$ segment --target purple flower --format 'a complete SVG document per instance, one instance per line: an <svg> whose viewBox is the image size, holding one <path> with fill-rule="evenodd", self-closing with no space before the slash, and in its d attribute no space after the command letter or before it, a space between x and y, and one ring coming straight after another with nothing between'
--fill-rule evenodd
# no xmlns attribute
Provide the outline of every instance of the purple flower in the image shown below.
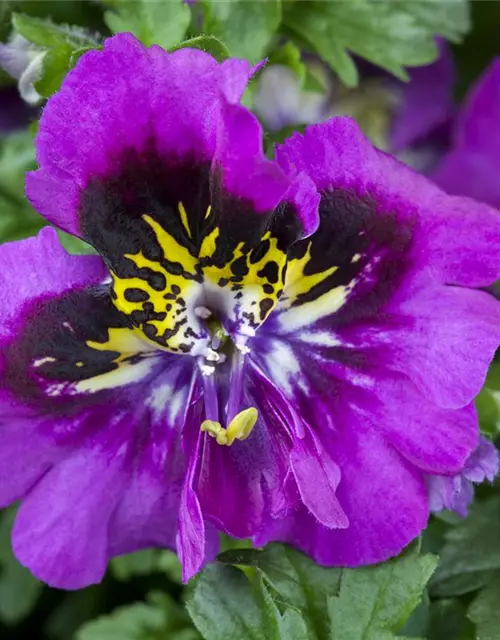
<svg viewBox="0 0 500 640"><path fill-rule="evenodd" d="M431 511L438 512L445 509L453 510L462 517L466 516L474 494L473 483L479 483L485 480L493 481L499 470L499 456L496 447L485 438L481 438L479 446L468 458L464 467L460 473L452 477L446 476L429 476L428 480L429 500Z"/></svg>
<svg viewBox="0 0 500 640"><path fill-rule="evenodd" d="M479 79L469 93L454 124L452 138L449 151L443 158L432 175L437 184L450 193L472 197L500 208L500 184L498 178L500 171L500 58L496 58Z"/></svg>
<svg viewBox="0 0 500 640"><path fill-rule="evenodd" d="M217 552L217 529L260 545L276 539L291 542L322 564L357 565L381 561L397 553L425 527L429 512L427 476L459 475L479 440L473 401L500 340L500 304L486 293L471 289L488 285L499 277L500 219L483 204L449 196L404 165L373 148L352 120L340 117L308 129L278 148L276 162L263 157L260 124L238 101L253 70L242 60L219 63L202 51L185 49L170 54L155 46L147 49L127 33L108 39L103 50L85 54L43 111L37 143L39 170L27 175L27 193L32 203L50 221L91 243L101 256L68 256L49 228L35 238L2 246L0 255L5 304L1 306L2 432L0 451L0 505L22 501L12 535L16 556L41 579L57 587L76 588L101 580L109 557L149 546L177 548L186 580Z"/></svg>

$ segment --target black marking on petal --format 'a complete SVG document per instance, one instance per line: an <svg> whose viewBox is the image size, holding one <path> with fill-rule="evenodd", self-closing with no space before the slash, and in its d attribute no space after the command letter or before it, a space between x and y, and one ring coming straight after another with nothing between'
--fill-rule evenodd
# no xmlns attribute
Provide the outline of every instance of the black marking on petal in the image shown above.
<svg viewBox="0 0 500 640"><path fill-rule="evenodd" d="M270 261L266 263L263 269L258 272L258 276L265 280L266 280L273 284L277 283L279 279L279 269L278 264L274 261Z"/></svg>
<svg viewBox="0 0 500 640"><path fill-rule="evenodd" d="M124 295L126 300L130 302L136 302L134 303L144 302L148 300L149 296L144 290L136 288L130 288L125 290L125 294ZM113 291L114 295L116 296L115 292Z"/></svg>

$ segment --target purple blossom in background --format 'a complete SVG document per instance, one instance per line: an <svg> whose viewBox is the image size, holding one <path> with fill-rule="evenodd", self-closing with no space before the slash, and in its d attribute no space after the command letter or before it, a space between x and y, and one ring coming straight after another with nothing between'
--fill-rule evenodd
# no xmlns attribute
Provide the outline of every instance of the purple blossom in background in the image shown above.
<svg viewBox="0 0 500 640"><path fill-rule="evenodd" d="M499 470L499 459L498 452L495 446L485 438L481 438L479 445L473 453L469 456L463 469L460 473L453 477L441 476L428 476L429 500L431 511L438 512L444 509L454 510L457 514L463 517L467 515L469 506L472 502L474 493L473 483L480 483L486 480L493 481Z"/></svg>
<svg viewBox="0 0 500 640"><path fill-rule="evenodd" d="M273 540L290 542L322 564L354 566L382 561L398 553L425 528L429 513L428 478L463 474L480 439L473 403L500 340L500 303L480 290L500 277L500 222L497 212L482 204L446 194L394 158L374 149L350 118L336 118L295 135L277 148L276 161L264 159L260 123L238 102L254 69L242 60L219 63L201 50L182 49L170 54L156 46L147 49L133 37L123 33L106 41L103 51L86 52L44 109L36 144L39 169L27 176L27 197L49 221L92 244L101 256L68 256L49 227L35 237L0 247L0 277L6 301L0 310L3 424L0 451L0 505L21 502L13 532L13 549L38 578L60 588L78 588L102 580L109 557L151 546L176 548L187 580L217 553L217 530L263 545Z"/></svg>
<svg viewBox="0 0 500 640"><path fill-rule="evenodd" d="M469 92L454 124L449 149L431 176L437 184L450 193L472 197L494 206L500 208L500 58L497 58L486 70Z"/></svg>

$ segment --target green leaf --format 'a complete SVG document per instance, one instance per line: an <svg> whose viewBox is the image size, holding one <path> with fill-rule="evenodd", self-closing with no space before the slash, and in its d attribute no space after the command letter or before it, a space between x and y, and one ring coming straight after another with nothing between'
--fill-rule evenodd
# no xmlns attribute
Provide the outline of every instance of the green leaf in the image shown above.
<svg viewBox="0 0 500 640"><path fill-rule="evenodd" d="M180 0L115 0L111 3L107 3L114 8L105 13L104 18L107 25L113 33L126 32L132 32L146 45L158 44L166 49L173 47L183 40L191 20L191 11L188 5Z"/></svg>
<svg viewBox="0 0 500 640"><path fill-rule="evenodd" d="M270 56L268 65L277 64L287 66L295 72L301 84L304 82L307 72L306 67L301 58L301 50L297 45L290 41L287 42Z"/></svg>
<svg viewBox="0 0 500 640"><path fill-rule="evenodd" d="M317 565L305 555L288 546L271 544L264 551L252 550L238 550L226 552L220 555L218 559L223 562L252 566L258 568L263 574L266 581L286 604L300 612L304 618L310 630L318 637L326 637L328 630L328 621L326 615L328 597L338 592L340 586L341 570L324 568Z"/></svg>
<svg viewBox="0 0 500 640"><path fill-rule="evenodd" d="M30 205L24 194L24 181L26 172L35 168L34 147L31 133L27 130L8 135L0 139L0 208L1 212L0 221L0 242L14 240L37 232L46 222Z"/></svg>
<svg viewBox="0 0 500 640"><path fill-rule="evenodd" d="M500 637L500 572L496 572L488 584L473 601L468 611L468 616L476 626L476 636L478 640L498 640Z"/></svg>
<svg viewBox="0 0 500 640"><path fill-rule="evenodd" d="M227 48L220 40L213 36L203 36L205 35L192 38L185 41L180 44L173 47L169 50L174 51L183 48L196 48L206 52L213 56L218 62L222 62L230 57L230 54Z"/></svg>
<svg viewBox="0 0 500 640"><path fill-rule="evenodd" d="M244 0L229 0L221 2L220 0L202 0L202 6L204 14L204 31L217 37L225 44L233 56L249 59L253 63L258 62L265 54L280 24L282 15L280 0L267 0L256 2L251 2Z"/></svg>
<svg viewBox="0 0 500 640"><path fill-rule="evenodd" d="M339 0L332 2L310 0L285 3L284 28L300 44L314 50L327 61L347 86L356 86L359 75L350 54L354 53L385 69L404 80L408 77L404 67L425 65L433 61L438 53L434 35L441 35L457 41L465 34L469 26L467 16L467 0L457 0L451 3L444 3L439 0L416 1L412 0Z"/></svg>
<svg viewBox="0 0 500 640"><path fill-rule="evenodd" d="M475 402L480 424L481 431L490 438L494 438L500 434L500 364L494 361L490 367L486 381L484 386L480 393L477 397Z"/></svg>
<svg viewBox="0 0 500 640"><path fill-rule="evenodd" d="M191 625L183 608L172 600L165 594L154 593L148 597L148 603L139 603L119 608L109 615L101 617L86 624L77 632L75 640L161 640L200 640L200 636Z"/></svg>
<svg viewBox="0 0 500 640"><path fill-rule="evenodd" d="M453 577L460 579L462 593L470 589L462 585L467 584L467 580L481 583L482 579L477 573L498 569L500 570L500 497L496 496L472 505L469 516L458 524L450 528L446 535L446 542L441 551L439 564L431 583L431 593L438 588L443 593L442 583ZM444 592L451 596L450 588ZM467 579L466 574L471 574ZM456 589L459 594L461 589Z"/></svg>
<svg viewBox="0 0 500 640"><path fill-rule="evenodd" d="M57 91L69 70L74 66L81 55L89 50L99 48L99 42L86 31L78 27L57 24L48 19L44 19L23 14L15 13L12 17L13 26L16 31L33 44L39 47L41 51L46 50L42 63L42 74L39 80L35 83L35 87L41 96L48 97Z"/></svg>
<svg viewBox="0 0 500 640"><path fill-rule="evenodd" d="M0 520L0 619L7 624L15 624L27 616L35 606L42 589L42 584L35 579L30 572L19 563L12 554L10 539L12 527L16 510L11 508L1 513Z"/></svg>
<svg viewBox="0 0 500 640"><path fill-rule="evenodd" d="M167 550L151 549L147 549L114 558L111 562L111 568L116 578L122 581L127 581L137 576L142 576L157 572L166 573L173 582L181 583L181 567L176 555L172 552Z"/></svg>
<svg viewBox="0 0 500 640"><path fill-rule="evenodd" d="M444 599L432 603L430 610L430 617L427 630L425 636L427 640L475 640L474 626L466 616L466 610L463 604L457 599Z"/></svg>
<svg viewBox="0 0 500 640"><path fill-rule="evenodd" d="M297 626L298 637L325 638L348 640L381 640L395 637L393 633L399 629L419 602L426 584L436 565L436 557L429 555L419 556L418 544L414 544L397 558L376 566L353 569L337 569L320 567L303 554L283 545L271 545L263 551L245 549L227 551L219 556L219 561L256 568L261 575L276 604L285 611L282 621L278 621L278 627L292 623L285 619L289 610L297 613L304 624Z"/></svg>
<svg viewBox="0 0 500 640"><path fill-rule="evenodd" d="M437 558L430 555L419 556L417 545L412 545L399 557L378 565L343 570L339 593L328 600L328 609L331 623L330 636L332 640L340 637L344 640L388 640L394 637L393 633L400 628L421 600L423 591L437 563Z"/></svg>
<svg viewBox="0 0 500 640"><path fill-rule="evenodd" d="M12 16L12 22L14 29L28 41L42 48L51 49L56 49L62 46L68 46L74 49L84 46L98 43L89 33L80 28L57 24L48 19L39 18L21 13L14 13Z"/></svg>
<svg viewBox="0 0 500 640"><path fill-rule="evenodd" d="M195 624L205 640L279 640L277 621L277 612L259 579L252 584L243 572L233 567L216 564L207 567L198 579L195 589L188 598L186 603L187 609Z"/></svg>

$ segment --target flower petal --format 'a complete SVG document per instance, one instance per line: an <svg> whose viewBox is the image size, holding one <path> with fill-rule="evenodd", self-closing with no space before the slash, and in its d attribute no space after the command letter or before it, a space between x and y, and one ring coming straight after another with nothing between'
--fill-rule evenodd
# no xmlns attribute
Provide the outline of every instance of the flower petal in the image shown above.
<svg viewBox="0 0 500 640"><path fill-rule="evenodd" d="M470 286L487 286L500 277L500 265L497 257L500 246L500 217L496 211L484 205L462 198L448 196L429 181L392 157L374 149L350 118L333 118L329 122L308 127L303 135L295 134L276 150L278 162L287 173L307 172L323 195L320 207L323 223L327 216L335 217L334 221L327 223L342 233L342 238L349 238L349 246L343 252L341 244L337 240L323 260L323 271L334 266L348 266L353 257L371 245L375 250L390 249L391 237L397 242L387 254L388 260L399 261L399 266L394 268L395 274L427 269L442 283ZM325 236L320 227L317 241ZM371 232L371 239L364 237L367 232Z"/></svg>
<svg viewBox="0 0 500 640"><path fill-rule="evenodd" d="M307 553L318 563L324 565L356 566L384 561L400 552L426 525L428 514L427 496L423 476L402 459L373 429L369 428L360 419L353 430L346 421L332 438L329 448L332 455L341 468L341 479L337 491L339 501L349 521L349 527L341 529L331 529L322 525L303 506L285 519L271 523L267 531L254 539L254 544L261 546L272 540L290 543Z"/></svg>
<svg viewBox="0 0 500 640"><path fill-rule="evenodd" d="M327 333L327 346L339 347L331 356L356 360L359 371L367 374L372 364L407 375L442 408L459 408L468 405L481 388L489 363L500 341L500 306L491 296L448 284L484 284L499 274L500 264L491 247L500 247L500 215L482 205L447 196L402 164L372 148L350 120L335 119L326 124L310 127L303 137L296 136L280 150L282 165L289 171L308 170L321 192L320 227L313 236L294 245L290 253L284 293L273 317L263 331L302 338L314 327ZM464 238L470 227L470 217L455 215L467 207L472 208L478 217L476 228L483 228Z"/></svg>
<svg viewBox="0 0 500 640"><path fill-rule="evenodd" d="M77 589L102 581L107 565L107 523L124 485L124 466L126 458L126 449L112 457L104 452L83 448L50 470L23 501L18 513L13 531L13 550L20 562L31 569L34 575L48 584L57 588Z"/></svg>
<svg viewBox="0 0 500 640"><path fill-rule="evenodd" d="M37 140L39 171L28 175L27 192L34 205L49 219L89 241L105 259L113 278L114 305L150 340L173 352L206 355L211 335L196 313L198 306L215 305L233 334L242 325L254 331L276 302L280 285L273 271L285 262L287 248L299 237L309 234L317 226L316 187L304 176L286 176L276 163L265 158L262 147L262 130L256 118L237 102L253 70L243 61L231 60L221 64L203 51L183 49L170 54L158 47L147 49L129 34L120 34L106 41L104 51L86 53L45 108ZM83 115L76 123L66 116L77 109Z"/></svg>
<svg viewBox="0 0 500 640"><path fill-rule="evenodd" d="M268 516L277 516L299 497L290 485L289 453L291 445L290 429L280 410L287 409L277 389L260 373L249 365L246 371L246 390L243 405L257 407L259 418L249 437L243 441L237 441L230 447L222 447L205 433L202 445L199 477L196 488L204 516L226 533L239 538L247 538L257 533Z"/></svg>

